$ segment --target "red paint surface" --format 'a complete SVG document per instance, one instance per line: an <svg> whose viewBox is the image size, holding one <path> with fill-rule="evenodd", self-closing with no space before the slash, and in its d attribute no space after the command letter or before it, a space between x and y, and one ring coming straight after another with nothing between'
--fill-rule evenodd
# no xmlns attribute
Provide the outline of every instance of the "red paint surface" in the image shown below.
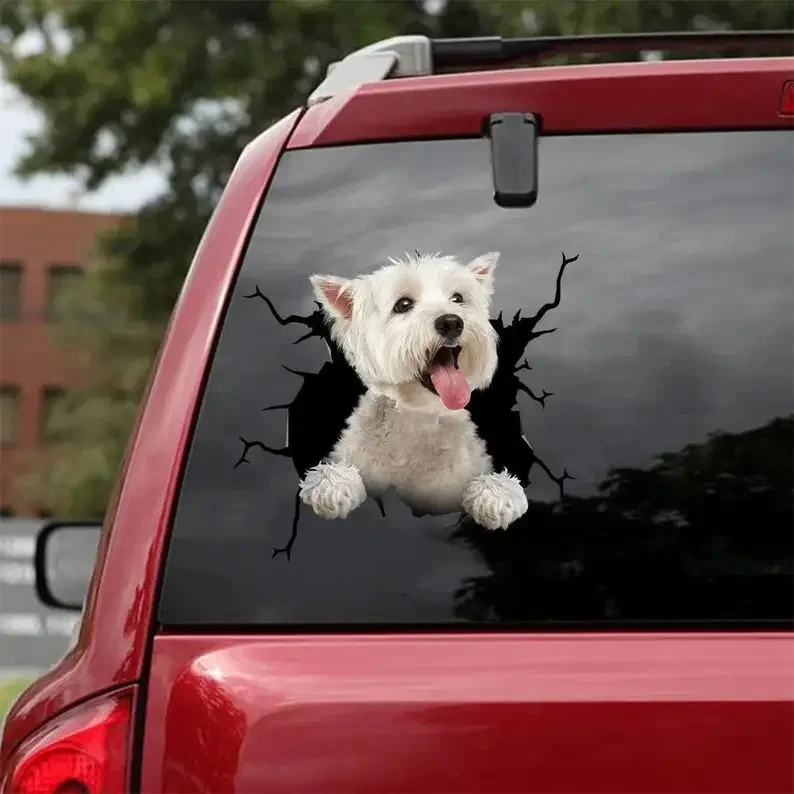
<svg viewBox="0 0 794 794"><path fill-rule="evenodd" d="M476 635L447 635L359 637L157 637L146 719L142 790L172 794L203 791L272 794L323 792L420 792L424 793L505 792L715 793L786 792L794 787L794 639L789 635Z"/></svg>
<svg viewBox="0 0 794 794"><path fill-rule="evenodd" d="M147 398L127 450L121 481L110 502L98 554L97 569L86 606L79 644L18 703L6 726L0 751L0 765L20 739L62 710L102 689L140 679L155 606L154 599L175 487L181 468L205 371L222 311L248 232L284 144L299 115L297 110L252 142L241 156L198 248L170 324Z"/></svg>
<svg viewBox="0 0 794 794"><path fill-rule="evenodd" d="M784 84L780 100L779 113L782 116L794 116L794 79Z"/></svg>
<svg viewBox="0 0 794 794"><path fill-rule="evenodd" d="M489 635L251 638L158 636L150 670L145 669L147 647L154 628L155 598L174 495L207 363L245 239L279 155L300 115L297 111L254 141L242 156L201 243L172 320L148 397L126 455L122 479L109 508L95 576L78 645L20 701L7 723L0 752L0 768L26 736L69 707L100 692L150 676L144 736L143 792L463 792L775 792L793 790L794 636L786 634L573 636ZM686 62L541 69L395 81L367 87L309 110L290 143L292 147L384 139L478 134L483 118L493 111L526 110L542 114L545 132L754 128L791 126L778 112L783 83L794 75L794 58L751 61Z"/></svg>
<svg viewBox="0 0 794 794"><path fill-rule="evenodd" d="M361 141L479 135L486 117L495 112L530 112L541 114L544 134L626 131L783 128L792 126L791 120L777 114L784 81L794 78L794 57L617 64L524 69L445 76L400 79L369 84L309 109L289 141L289 149Z"/></svg>

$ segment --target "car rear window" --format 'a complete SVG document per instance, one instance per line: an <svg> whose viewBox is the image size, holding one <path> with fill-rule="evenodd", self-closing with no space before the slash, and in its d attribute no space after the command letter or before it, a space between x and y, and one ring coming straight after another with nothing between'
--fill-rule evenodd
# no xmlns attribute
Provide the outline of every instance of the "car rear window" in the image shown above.
<svg viewBox="0 0 794 794"><path fill-rule="evenodd" d="M792 620L792 502L794 294L792 280L793 137L789 131L742 132L546 137L539 144L539 201L530 209L502 209L494 203L489 144L483 139L413 141L288 151L278 166L233 287L196 424L173 523L159 611L167 626L461 626L622 627L757 625ZM466 411L496 470L507 469L526 485L527 510L506 529L488 529L460 511L421 516L392 489L335 520L319 516L299 498L299 480L331 454L365 389L329 336L309 278L317 273L343 280L374 272L393 258L440 252L465 262L498 251L489 318L499 338L497 374L488 388L475 391ZM456 455L438 449L440 477ZM427 456L406 447L403 467ZM377 318L360 333L382 333ZM419 443L411 432L393 442L409 444Z"/></svg>

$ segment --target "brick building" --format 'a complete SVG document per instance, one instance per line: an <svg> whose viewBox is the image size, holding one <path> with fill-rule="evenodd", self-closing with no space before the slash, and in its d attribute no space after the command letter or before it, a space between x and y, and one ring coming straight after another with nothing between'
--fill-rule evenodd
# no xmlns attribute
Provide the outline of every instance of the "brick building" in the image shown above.
<svg viewBox="0 0 794 794"><path fill-rule="evenodd" d="M47 506L22 504L14 484L23 472L31 452L47 448L48 420L55 404L77 380L76 369L57 342L58 326L57 297L83 274L83 267L98 232L118 225L122 216L94 213L31 208L0 207L0 507L4 515L33 515Z"/></svg>

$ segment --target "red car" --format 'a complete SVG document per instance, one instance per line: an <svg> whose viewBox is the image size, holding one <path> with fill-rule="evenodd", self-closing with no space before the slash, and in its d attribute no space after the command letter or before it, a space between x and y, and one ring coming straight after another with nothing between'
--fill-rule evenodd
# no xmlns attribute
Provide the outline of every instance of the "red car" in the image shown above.
<svg viewBox="0 0 794 794"><path fill-rule="evenodd" d="M794 650L792 514L793 185L794 57L713 57L716 50L791 48L787 32L509 40L432 40L416 35L378 43L339 62L307 102L246 146L201 241L172 319L102 527L51 524L38 540L38 589L46 603L85 609L75 646L19 700L5 724L0 761L3 794L444 792L626 792L788 792L794 790ZM352 279L399 257L420 258L440 251L464 262L498 251L489 318L498 346L493 378L472 393L465 411L495 470L506 470L529 499L507 529L487 529L472 510L421 516L391 487L334 519L307 503L305 485L335 448L361 398L375 387L351 364L309 279L317 273L337 278L336 307ZM599 50L620 52L622 62L524 68L550 54ZM629 51L706 49L708 58L627 62ZM98 541L96 564L88 593L84 565ZM438 473L461 462L438 449ZM371 323L395 319L376 302ZM438 298L466 305L467 294Z"/></svg>

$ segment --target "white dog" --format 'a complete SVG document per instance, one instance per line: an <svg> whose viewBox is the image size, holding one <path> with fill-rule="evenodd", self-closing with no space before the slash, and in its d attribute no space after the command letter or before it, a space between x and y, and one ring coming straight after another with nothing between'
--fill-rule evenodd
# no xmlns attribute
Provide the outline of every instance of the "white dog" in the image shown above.
<svg viewBox="0 0 794 794"><path fill-rule="evenodd" d="M372 273L349 280L328 276L311 276L312 287L330 322L332 335L367 389L328 458L308 472L300 484L300 498L322 518L344 518L369 496L378 499L390 485L417 516L463 511L487 529L505 528L527 511L527 498L518 480L505 471L497 474L466 408L472 391L489 385L497 366L496 335L488 319L498 252L480 256L464 266L451 256L431 255L395 260Z"/></svg>

